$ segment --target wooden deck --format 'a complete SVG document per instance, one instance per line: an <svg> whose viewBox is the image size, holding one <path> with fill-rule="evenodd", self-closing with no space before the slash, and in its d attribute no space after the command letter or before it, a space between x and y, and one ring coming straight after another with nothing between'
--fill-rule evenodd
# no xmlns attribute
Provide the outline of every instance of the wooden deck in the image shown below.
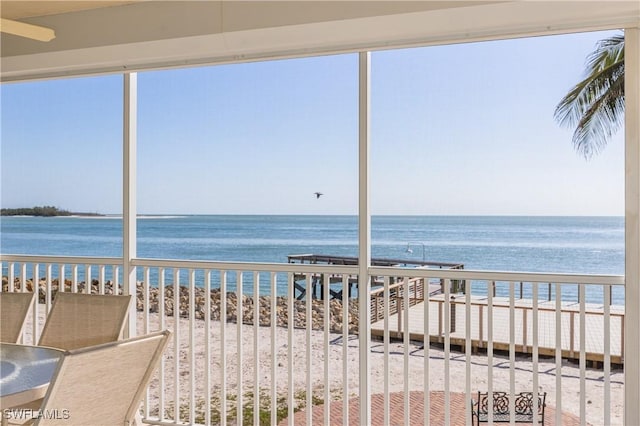
<svg viewBox="0 0 640 426"><path fill-rule="evenodd" d="M602 305L587 304L585 311L585 344L586 360L596 362L604 362L604 314ZM579 305L574 302L563 302L561 313L561 345L563 358L577 360L580 355L580 316ZM424 341L425 329L425 309L424 302L420 302L409 308L409 321L404 321L405 310L389 316L390 337L401 338L407 329L412 340ZM556 320L555 301L547 302L538 303L538 347L540 356L554 356L556 351ZM515 351L520 354L532 352L533 334L532 330L533 318L532 300L528 299L516 299L515 304ZM472 297L470 306L472 347L474 351L486 349L489 331L488 301L486 297ZM509 351L509 302L507 298L493 297L493 347L495 351ZM620 306L611 306L610 325L610 355L612 364L623 364L624 341L622 332L624 321L624 308ZM445 312L444 295L430 296L428 311L429 338L432 343L444 343ZM456 295L457 301L450 304L452 308L451 323L451 345L464 349L466 335L465 324L467 308L464 295ZM384 319L372 323L372 335L382 337L384 332Z"/></svg>

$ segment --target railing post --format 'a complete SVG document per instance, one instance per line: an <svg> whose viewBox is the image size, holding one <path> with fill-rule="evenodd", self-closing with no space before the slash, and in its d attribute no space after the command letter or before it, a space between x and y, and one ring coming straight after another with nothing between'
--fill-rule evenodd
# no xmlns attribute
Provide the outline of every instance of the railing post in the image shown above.
<svg viewBox="0 0 640 426"><path fill-rule="evenodd" d="M624 361L625 387L624 424L640 424L640 405L637 400L640 393L640 337L640 197L640 21L634 27L625 29L625 142L625 305L625 342Z"/></svg>
<svg viewBox="0 0 640 426"><path fill-rule="evenodd" d="M133 295L133 302L130 306L127 324L124 331L125 337L136 336L136 268L131 263L137 256L137 235L136 231L137 207L136 177L137 139L137 73L124 73L124 80L123 109L124 113L123 120L123 213L123 295Z"/></svg>

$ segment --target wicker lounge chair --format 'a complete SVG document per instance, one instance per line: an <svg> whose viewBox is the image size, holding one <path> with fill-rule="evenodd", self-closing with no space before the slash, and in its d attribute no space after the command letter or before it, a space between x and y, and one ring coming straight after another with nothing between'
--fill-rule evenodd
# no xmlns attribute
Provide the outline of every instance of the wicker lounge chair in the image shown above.
<svg viewBox="0 0 640 426"><path fill-rule="evenodd" d="M44 413L57 413L57 418L46 418L54 416L42 416L36 419L35 425L130 425L135 424L135 418L139 416L139 409L143 394L168 342L170 331L164 331L143 336L65 352L57 368L40 409Z"/></svg>
<svg viewBox="0 0 640 426"><path fill-rule="evenodd" d="M9 292L2 292L0 295L0 342L11 343L17 343L20 339L29 310L35 297L35 293Z"/></svg>
<svg viewBox="0 0 640 426"><path fill-rule="evenodd" d="M117 295L97 295L57 292L51 310L48 316L39 341L39 345L68 350L91 346L118 340L121 336L131 299L130 295L123 296Z"/></svg>

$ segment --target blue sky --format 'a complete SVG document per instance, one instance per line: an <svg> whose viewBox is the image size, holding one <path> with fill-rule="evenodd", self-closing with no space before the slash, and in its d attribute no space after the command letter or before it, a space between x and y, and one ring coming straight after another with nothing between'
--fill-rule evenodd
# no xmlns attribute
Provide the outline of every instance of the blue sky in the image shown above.
<svg viewBox="0 0 640 426"><path fill-rule="evenodd" d="M587 162L572 149L571 130L559 127L552 118L556 103L582 76L585 58L598 40L613 33L606 32L386 51L372 53L371 112L371 201L373 214L624 215L624 138L620 132L603 152ZM140 213L259 214L357 214L357 54L341 55L139 73L138 208ZM121 75L1 85L1 207L19 207L48 204L76 211L117 213L121 211L122 79ZM326 194L316 201L314 191Z"/></svg>

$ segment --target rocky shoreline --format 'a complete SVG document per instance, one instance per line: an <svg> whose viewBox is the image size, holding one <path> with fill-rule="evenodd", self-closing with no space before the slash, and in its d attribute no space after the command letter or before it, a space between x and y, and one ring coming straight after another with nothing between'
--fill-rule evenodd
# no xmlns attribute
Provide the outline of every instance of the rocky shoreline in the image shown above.
<svg viewBox="0 0 640 426"><path fill-rule="evenodd" d="M343 333L343 306L341 300L333 299L329 301L329 328L332 333ZM276 299L276 326L281 327L288 327L289 323L288 312L289 299L280 295ZM258 302L259 326L271 326L271 296L261 296ZM324 300L312 300L312 330L324 330ZM306 301L294 300L293 306L294 328L306 328L307 307ZM206 316L205 295L204 289L196 286L194 297L194 318L198 320L204 320ZM235 292L226 292L226 322L238 322L238 298ZM252 296L242 295L242 323L247 324L254 324L254 300ZM211 289L210 294L210 320L220 320L221 310L221 293L219 289ZM179 316L183 318L189 318L189 288L185 286L180 286L179 295ZM358 307L357 300L351 300L348 309L349 333L357 335L358 325ZM164 313L168 316L174 316L174 288L171 284L164 288ZM153 313L160 313L160 291L158 287L149 287L148 312ZM145 311L144 296L145 289L142 282L137 283L136 305L138 311ZM38 284L39 298L39 303L44 304L46 299L46 279L41 279ZM59 279L53 279L51 285L52 301L59 288ZM104 294L113 294L113 284L108 280L104 285ZM97 280L93 280L91 286L91 293L96 294L101 290ZM8 277L2 277L2 291L8 291ZM33 291L33 281L29 279L25 281L27 291ZM22 290L20 279L16 278L14 282L15 291ZM72 291L72 284L70 280L65 280L65 292ZM85 282L80 282L77 286L77 292L85 292Z"/></svg>

